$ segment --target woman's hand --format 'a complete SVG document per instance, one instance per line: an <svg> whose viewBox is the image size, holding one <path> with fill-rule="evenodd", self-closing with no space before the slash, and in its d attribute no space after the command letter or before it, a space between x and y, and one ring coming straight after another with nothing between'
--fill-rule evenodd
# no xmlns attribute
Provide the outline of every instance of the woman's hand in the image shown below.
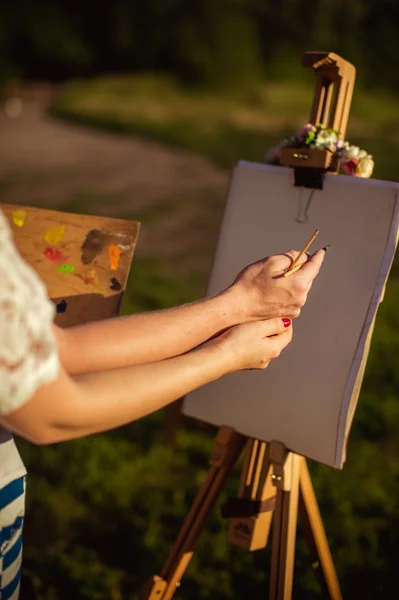
<svg viewBox="0 0 399 600"><path fill-rule="evenodd" d="M37 444L49 444L111 429L140 418L161 408L197 388L213 381L226 374L246 369L264 369L282 350L291 341L292 331L290 320L271 319L266 321L261 321L235 326L200 348L176 357L153 363L78 375L72 378L62 367L56 380L37 389L31 398L18 409L6 415L0 416L0 423L25 438Z"/></svg>
<svg viewBox="0 0 399 600"><path fill-rule="evenodd" d="M245 268L239 273L234 282L226 291L230 296L230 300L240 311L240 319L241 323L276 317L284 317L295 318L299 316L301 309L305 303L310 289L314 279L318 273L325 257L325 250L319 250L309 258L305 254L298 263L303 263L302 268L287 278L283 277L283 273L292 263L299 253L293 249L282 254L271 256L250 265Z"/></svg>
<svg viewBox="0 0 399 600"><path fill-rule="evenodd" d="M233 327L218 337L208 344L218 346L224 352L227 357L227 363L230 372L248 369L265 369L273 359L278 357L283 349L289 344L292 338L292 328L290 319L275 318L267 320L254 322Z"/></svg>

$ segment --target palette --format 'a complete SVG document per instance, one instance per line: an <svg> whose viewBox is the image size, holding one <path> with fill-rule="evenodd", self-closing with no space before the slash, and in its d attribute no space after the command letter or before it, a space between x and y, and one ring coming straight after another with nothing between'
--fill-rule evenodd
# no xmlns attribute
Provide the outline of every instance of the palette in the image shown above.
<svg viewBox="0 0 399 600"><path fill-rule="evenodd" d="M0 209L8 220L12 229L15 243L21 255L35 270L46 285L49 296L57 306L56 324L65 327L116 316L119 311L137 241L140 226L140 222L98 216L74 214L51 210L6 204L0 204Z"/></svg>

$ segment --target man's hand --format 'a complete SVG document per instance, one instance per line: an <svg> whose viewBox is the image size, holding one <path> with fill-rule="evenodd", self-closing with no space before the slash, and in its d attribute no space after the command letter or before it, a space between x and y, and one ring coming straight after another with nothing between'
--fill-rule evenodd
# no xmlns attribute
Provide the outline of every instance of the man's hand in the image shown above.
<svg viewBox="0 0 399 600"><path fill-rule="evenodd" d="M276 317L284 317L295 318L299 316L301 309L306 302L307 296L314 279L318 273L325 257L325 250L320 250L310 257L304 255L299 262L304 264L301 268L290 276L285 278L283 274L299 254L296 250L291 250L282 254L271 256L250 265L243 269L238 275L229 290L232 294L241 312L241 322L245 322Z"/></svg>

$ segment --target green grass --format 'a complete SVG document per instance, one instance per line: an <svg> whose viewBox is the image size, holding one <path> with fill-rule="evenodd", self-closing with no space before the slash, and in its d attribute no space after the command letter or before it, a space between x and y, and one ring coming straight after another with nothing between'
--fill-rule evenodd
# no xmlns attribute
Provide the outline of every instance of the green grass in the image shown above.
<svg viewBox="0 0 399 600"><path fill-rule="evenodd" d="M192 271L178 278L171 276L165 266L165 262L155 257L141 259L134 259L132 265L121 309L121 314L128 314L150 310L158 310L184 304L199 298L204 294L206 282L206 274Z"/></svg>
<svg viewBox="0 0 399 600"><path fill-rule="evenodd" d="M52 114L72 121L116 132L134 134L179 147L206 156L222 167L229 168L237 159L262 160L266 150L284 136L294 132L308 120L313 93L314 79L311 73L307 83L266 83L249 92L238 91L235 95L187 90L180 87L169 77L147 75L123 76L107 76L85 81L70 81L52 106ZM399 102L395 96L385 91L364 91L359 88L355 91L346 139L365 148L376 158L375 176L382 178L398 178L399 170L395 163L399 147Z"/></svg>

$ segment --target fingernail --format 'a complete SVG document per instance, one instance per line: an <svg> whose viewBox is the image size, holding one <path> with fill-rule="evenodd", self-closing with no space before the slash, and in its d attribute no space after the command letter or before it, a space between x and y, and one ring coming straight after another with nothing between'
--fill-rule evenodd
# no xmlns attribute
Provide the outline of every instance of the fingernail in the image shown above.
<svg viewBox="0 0 399 600"><path fill-rule="evenodd" d="M285 328L289 327L291 323L291 319L287 318L283 318L282 320Z"/></svg>
<svg viewBox="0 0 399 600"><path fill-rule="evenodd" d="M326 246L327 247L321 248L325 251L326 251L332 246L330 244Z"/></svg>

